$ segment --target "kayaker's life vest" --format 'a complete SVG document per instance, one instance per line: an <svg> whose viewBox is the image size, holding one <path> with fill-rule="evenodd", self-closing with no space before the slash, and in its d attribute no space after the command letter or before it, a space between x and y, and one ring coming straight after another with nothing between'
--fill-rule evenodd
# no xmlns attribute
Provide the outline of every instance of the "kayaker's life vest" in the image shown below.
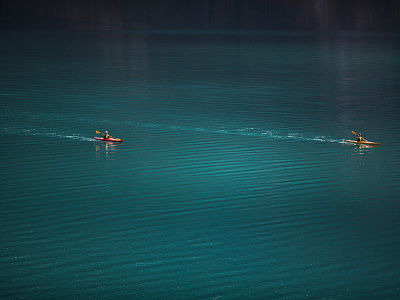
<svg viewBox="0 0 400 300"><path fill-rule="evenodd" d="M362 137L357 137L357 141L360 142L362 141Z"/></svg>
<svg viewBox="0 0 400 300"><path fill-rule="evenodd" d="M103 137L107 139L108 137L109 139L109 135L108 134L104 134Z"/></svg>

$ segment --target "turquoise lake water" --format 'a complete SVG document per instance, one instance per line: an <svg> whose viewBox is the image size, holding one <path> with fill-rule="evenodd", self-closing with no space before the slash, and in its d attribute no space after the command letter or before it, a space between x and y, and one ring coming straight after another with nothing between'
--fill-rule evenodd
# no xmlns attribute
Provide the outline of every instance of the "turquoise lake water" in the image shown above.
<svg viewBox="0 0 400 300"><path fill-rule="evenodd" d="M1 32L0 65L2 188L0 203L0 298L5 299L109 298L138 299L393 299L400 297L400 134L400 39L398 35L347 33L323 34L304 32L246 32L101 31L97 32ZM352 131L361 132L366 139L382 143L375 148L344 143L343 139L355 139ZM120 144L99 142L92 139L97 130L125 140Z"/></svg>

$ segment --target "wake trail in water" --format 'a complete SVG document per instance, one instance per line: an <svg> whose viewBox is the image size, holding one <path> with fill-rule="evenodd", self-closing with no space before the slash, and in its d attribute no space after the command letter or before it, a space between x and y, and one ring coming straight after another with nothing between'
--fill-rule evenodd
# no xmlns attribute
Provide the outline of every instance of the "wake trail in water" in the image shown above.
<svg viewBox="0 0 400 300"><path fill-rule="evenodd" d="M154 123L147 123L127 121L121 121L102 119L102 126L107 125L115 127L119 125L126 127L146 128L151 129L165 131L174 131L197 132L216 134L231 135L246 136L264 139L276 139L287 140L310 141L337 143L344 143L343 139L338 139L327 136L314 136L310 134L299 133L294 131L284 130L270 130L252 127L238 128L216 125L215 124L196 126L197 125L189 126ZM30 124L31 129L21 128L19 124L15 124L15 120L3 129L5 133L14 134L53 137L81 141L93 141L92 137L85 136L82 134L74 134L53 128L47 128ZM99 122L87 116L74 117L67 115L27 114L20 114L20 119L34 121L35 124L37 120L56 121L68 121L73 120L82 124L94 124ZM81 125L76 125L73 127L78 127ZM17 115L13 114L14 118Z"/></svg>
<svg viewBox="0 0 400 300"><path fill-rule="evenodd" d="M80 122L83 124L88 124L95 123L94 121L84 117L77 117L73 115L65 114L62 115L58 114L34 113L26 112L20 112L11 110L4 113L4 127L0 129L5 133L12 135L20 135L66 139L78 141L93 141L93 138L80 133L75 129L80 127L80 125L71 126L70 122ZM64 128L75 128L73 134ZM51 124L60 124L61 129L51 125ZM43 125L49 123L50 125L45 126Z"/></svg>
<svg viewBox="0 0 400 300"><path fill-rule="evenodd" d="M43 137L59 138L64 139L68 139L78 141L93 141L93 138L91 138L77 134L68 134L56 131L51 129L45 128L24 129L15 127L7 127L3 129L5 133L13 135L25 135Z"/></svg>
<svg viewBox="0 0 400 300"><path fill-rule="evenodd" d="M249 136L268 139L283 139L288 140L311 141L325 142L336 143L344 143L343 139L337 139L332 137L326 136L308 136L302 133L290 132L285 132L277 130L268 130L250 127L251 128L217 128L210 126L189 126L171 125L167 125L148 123L141 123L127 122L129 126L139 127L152 128L160 130L183 131L188 131L209 133L220 134L232 135Z"/></svg>

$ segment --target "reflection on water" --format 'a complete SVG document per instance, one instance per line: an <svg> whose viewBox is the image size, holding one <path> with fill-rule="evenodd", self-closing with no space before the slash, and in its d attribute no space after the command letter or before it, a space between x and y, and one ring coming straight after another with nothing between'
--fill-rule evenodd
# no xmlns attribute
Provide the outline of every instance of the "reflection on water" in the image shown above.
<svg viewBox="0 0 400 300"><path fill-rule="evenodd" d="M99 142L95 142L95 150L96 158L99 159L113 160L118 147L120 147L123 145L120 143L116 143L110 142L103 141Z"/></svg>
<svg viewBox="0 0 400 300"><path fill-rule="evenodd" d="M359 149L369 149L379 147L379 145L354 145Z"/></svg>

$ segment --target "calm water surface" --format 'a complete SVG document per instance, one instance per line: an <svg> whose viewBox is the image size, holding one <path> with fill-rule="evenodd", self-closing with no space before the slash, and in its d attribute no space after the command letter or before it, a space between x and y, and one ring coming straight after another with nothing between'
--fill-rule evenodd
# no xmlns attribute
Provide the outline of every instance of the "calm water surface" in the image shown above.
<svg viewBox="0 0 400 300"><path fill-rule="evenodd" d="M0 54L1 147L2 189L0 201L0 297L6 299L41 298L234 299L323 299L394 299L400 297L400 157L399 153L400 73L400 40L398 36L348 33L321 35L302 32L125 32L2 32ZM354 139L351 130L362 132L365 139L383 143L377 147L361 147L344 143L343 139ZM94 142L95 129L125 140L120 144Z"/></svg>

